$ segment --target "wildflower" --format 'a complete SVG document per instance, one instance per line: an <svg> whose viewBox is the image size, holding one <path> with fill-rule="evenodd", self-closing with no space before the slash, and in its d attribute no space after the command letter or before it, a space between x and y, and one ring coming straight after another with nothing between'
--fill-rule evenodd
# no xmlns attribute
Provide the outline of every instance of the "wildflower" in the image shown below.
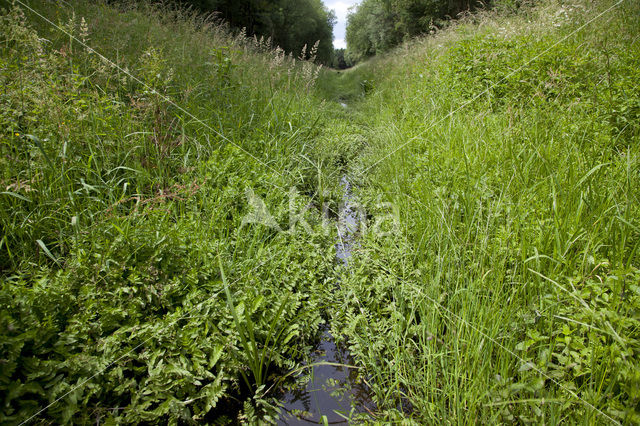
<svg viewBox="0 0 640 426"><path fill-rule="evenodd" d="M20 133L16 132L15 135L16 136L20 136Z"/></svg>

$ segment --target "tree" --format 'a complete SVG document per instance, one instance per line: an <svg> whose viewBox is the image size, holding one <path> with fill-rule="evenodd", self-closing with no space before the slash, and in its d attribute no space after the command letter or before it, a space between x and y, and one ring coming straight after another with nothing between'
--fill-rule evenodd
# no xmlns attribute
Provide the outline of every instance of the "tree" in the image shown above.
<svg viewBox="0 0 640 426"><path fill-rule="evenodd" d="M363 0L356 8L352 9L348 17L346 36L347 44L347 56L353 60L357 60L383 52L399 44L404 40L429 32L433 25L438 25L445 19L457 16L460 12L471 8L473 3L471 0Z"/></svg>
<svg viewBox="0 0 640 426"><path fill-rule="evenodd" d="M333 58L333 27L336 21L335 14L327 9L321 0L179 0L183 3L190 4L203 11L210 12L215 12L234 29L246 28L247 35L260 37L271 38L273 44L279 46L287 52L299 56L302 49L305 45L309 48L319 41L317 60L328 65Z"/></svg>
<svg viewBox="0 0 640 426"><path fill-rule="evenodd" d="M335 69L345 69L350 67L354 64L345 56L346 50L344 49L335 49L334 52L333 59L331 63L331 67Z"/></svg>

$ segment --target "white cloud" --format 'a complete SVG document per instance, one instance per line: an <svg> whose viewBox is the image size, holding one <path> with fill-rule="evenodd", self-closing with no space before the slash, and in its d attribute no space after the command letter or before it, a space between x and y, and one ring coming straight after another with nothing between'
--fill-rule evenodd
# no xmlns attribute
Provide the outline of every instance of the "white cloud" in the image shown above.
<svg viewBox="0 0 640 426"><path fill-rule="evenodd" d="M338 39L334 38L333 43L334 48L337 49L346 49L347 45L346 44L346 40L344 39Z"/></svg>
<svg viewBox="0 0 640 426"><path fill-rule="evenodd" d="M361 0L322 0L328 9L336 11L337 22L334 28L334 48L346 48L345 34L346 30L346 20L349 8L359 3Z"/></svg>

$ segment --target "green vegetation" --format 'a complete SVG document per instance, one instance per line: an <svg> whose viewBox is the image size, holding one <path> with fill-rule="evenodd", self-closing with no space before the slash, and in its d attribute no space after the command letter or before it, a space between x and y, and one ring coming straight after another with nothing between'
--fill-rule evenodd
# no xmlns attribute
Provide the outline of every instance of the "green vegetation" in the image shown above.
<svg viewBox="0 0 640 426"><path fill-rule="evenodd" d="M368 57L385 52L405 41L420 35L433 33L440 27L444 26L448 19L455 18L460 14L479 7L486 7L492 4L490 0L486 2L467 0L362 0L348 17L346 36L348 46L347 55L351 61L359 61ZM511 7L518 7L522 1L517 0L512 2L502 2L501 5L509 3Z"/></svg>
<svg viewBox="0 0 640 426"><path fill-rule="evenodd" d="M274 415L273 399L260 399L259 386L267 377L294 369L308 351L322 320L318 295L333 275L333 234L320 226L320 214L306 207L315 188L316 169L306 160L314 161L314 137L327 109L310 95L318 69L310 63L298 63L249 39L231 38L224 29L189 13L137 6L73 3L73 9L46 2L31 5L68 33L61 32L24 7L10 4L2 13L1 78L1 208L0 266L2 270L0 364L1 423L18 423L36 414L56 422L151 421L228 421L241 411L245 417ZM250 212L247 190L264 200L280 227L289 229L291 211L305 213L289 233L242 221ZM262 356L245 350L242 331L251 325L251 348ZM223 284L218 258L225 269L228 285ZM229 309L225 291L232 297L236 312ZM92 52L68 34L93 47Z"/></svg>
<svg viewBox="0 0 640 426"><path fill-rule="evenodd" d="M278 0L274 1L258 0L180 0L181 3L191 5L204 12L212 12L233 28L244 31L248 36L262 38L274 46L278 46L288 53L299 56L306 44L307 50L318 42L317 60L328 65L333 59L333 27L335 23L335 15L325 7L321 0Z"/></svg>
<svg viewBox="0 0 640 426"><path fill-rule="evenodd" d="M371 86L357 113L367 121L366 146L350 167L368 212L382 221L363 235L350 278L343 282L332 306L334 331L345 338L359 365L365 366L374 397L385 418L399 419L409 414L397 408L410 406L410 417L424 424L481 422L556 423L637 423L640 419L640 143L640 8L638 2L549 2L511 16L477 15L437 35L416 41L384 57L376 58L354 69Z"/></svg>
<svg viewBox="0 0 640 426"><path fill-rule="evenodd" d="M348 346L378 410L356 416L353 420L418 423L638 423L640 419L640 121L640 5L633 1L547 0L532 8L501 1L494 12L483 12L340 73L289 57L266 42L229 33L228 28L193 12L163 6L74 2L66 7L39 1L5 3L0 18L0 224L0 386L2 423L245 423L274 422L278 414L278 383L303 367L325 321L336 339ZM336 226L322 213L338 210L341 177L347 174L367 214L348 268L335 261Z"/></svg>
<svg viewBox="0 0 640 426"><path fill-rule="evenodd" d="M346 52L346 49L335 49L332 61L330 65L332 68L342 70L350 67L354 64L345 56Z"/></svg>

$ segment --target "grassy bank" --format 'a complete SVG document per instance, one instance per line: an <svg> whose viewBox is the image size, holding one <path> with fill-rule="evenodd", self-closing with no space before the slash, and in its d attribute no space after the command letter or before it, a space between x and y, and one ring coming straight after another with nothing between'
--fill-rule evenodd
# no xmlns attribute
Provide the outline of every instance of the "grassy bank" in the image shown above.
<svg viewBox="0 0 640 426"><path fill-rule="evenodd" d="M2 423L273 423L278 416L278 380L298 370L313 347L323 322L328 321L335 337L348 346L378 411L354 416L353 420L418 423L637 423L640 419L640 269L640 8L634 1L547 1L528 8L498 1L495 10L466 17L449 28L346 71L322 70L231 31L213 18L162 5L72 2L62 7L52 2L4 3L0 21L0 276L0 386ZM329 219L339 210L339 180L347 173L366 217L348 268L335 261L336 228Z"/></svg>
<svg viewBox="0 0 640 426"><path fill-rule="evenodd" d="M409 417L421 423L515 422L630 423L639 422L640 280L640 166L639 11L637 2L549 2L530 8L475 15L438 34L409 44L384 57L374 59L355 70L371 86L357 111L368 118L367 145L351 166L351 177L360 180L360 197L373 217L356 256L352 277L344 282L335 300L335 330L342 330L358 362L365 367L375 399L387 420Z"/></svg>
<svg viewBox="0 0 640 426"><path fill-rule="evenodd" d="M321 227L319 211L308 205L318 198L315 139L329 112L312 94L318 69L272 50L261 41L234 36L216 20L165 6L73 2L63 7L51 2L2 3L0 56L1 208L0 268L2 272L1 311L0 421L4 423L37 422L225 422L269 417L275 414L273 389L267 395L265 386L298 365L308 351L322 320L319 295L333 279L333 230Z"/></svg>

